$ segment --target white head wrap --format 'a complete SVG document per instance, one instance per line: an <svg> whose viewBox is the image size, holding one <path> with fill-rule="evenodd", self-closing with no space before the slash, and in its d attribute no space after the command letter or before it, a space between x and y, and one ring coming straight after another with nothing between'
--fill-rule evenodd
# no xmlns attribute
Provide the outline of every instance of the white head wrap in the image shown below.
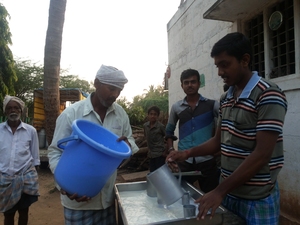
<svg viewBox="0 0 300 225"><path fill-rule="evenodd" d="M109 66L101 65L101 66L96 75L96 78L102 83L114 86L119 88L123 90L124 86L128 81L123 72L123 71L117 69L111 66Z"/></svg>
<svg viewBox="0 0 300 225"><path fill-rule="evenodd" d="M3 113L5 110L6 106L10 101L14 101L18 103L20 105L22 112L25 106L25 104L20 98L13 96L6 95L3 102Z"/></svg>

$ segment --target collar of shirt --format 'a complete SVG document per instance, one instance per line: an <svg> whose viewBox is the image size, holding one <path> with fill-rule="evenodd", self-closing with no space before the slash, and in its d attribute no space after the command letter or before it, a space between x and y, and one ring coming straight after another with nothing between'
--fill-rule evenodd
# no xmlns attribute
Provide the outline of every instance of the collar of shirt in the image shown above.
<svg viewBox="0 0 300 225"><path fill-rule="evenodd" d="M153 126L153 127L157 127L158 121L156 121ZM146 122L146 124L149 128L150 126L150 121Z"/></svg>
<svg viewBox="0 0 300 225"><path fill-rule="evenodd" d="M198 102L201 101L207 101L207 98L203 97L200 93L199 95L199 99L196 105L197 106L198 106ZM181 105L189 105L187 101L187 96L182 100Z"/></svg>
<svg viewBox="0 0 300 225"><path fill-rule="evenodd" d="M22 128L26 130L26 127L25 127L23 122L21 120L21 122L17 128L17 130L21 129ZM10 126L9 125L7 120L4 125L5 126L7 130L12 131Z"/></svg>
<svg viewBox="0 0 300 225"><path fill-rule="evenodd" d="M257 84L260 81L261 77L259 76L257 71L253 71L252 74L252 76L243 90L241 94L237 100L241 98L248 98L250 96L251 92L253 89ZM234 90L235 89L234 86L230 86L228 90L227 97L229 98L233 98Z"/></svg>
<svg viewBox="0 0 300 225"><path fill-rule="evenodd" d="M95 93L91 93L87 98L88 102L88 104L85 104L83 112L83 116L85 116L89 114L94 111L93 104L92 106L91 98L92 94L93 94ZM115 101L107 110L106 114L108 114L114 111L115 111L115 103L116 105Z"/></svg>

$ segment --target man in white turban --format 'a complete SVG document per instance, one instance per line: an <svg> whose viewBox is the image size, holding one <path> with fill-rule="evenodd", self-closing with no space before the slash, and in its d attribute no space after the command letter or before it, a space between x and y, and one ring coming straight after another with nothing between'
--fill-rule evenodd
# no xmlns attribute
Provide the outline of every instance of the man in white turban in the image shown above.
<svg viewBox="0 0 300 225"><path fill-rule="evenodd" d="M96 75L96 77L100 82L104 84L108 84L116 87L121 89L121 91L124 87L124 86L128 81L123 72L123 71L117 69L111 66L109 66L101 65L101 66Z"/></svg>
<svg viewBox="0 0 300 225"><path fill-rule="evenodd" d="M25 104L20 98L13 96L6 95L3 102L3 112L5 112L6 105L11 101L14 101L18 103L20 107L21 111L23 111L25 106Z"/></svg>
<svg viewBox="0 0 300 225"><path fill-rule="evenodd" d="M102 65L98 71L95 78L94 83L96 90L85 99L73 104L64 110L57 119L56 126L52 142L48 148L49 152L48 154L50 169L54 172L62 154L62 150L57 145L58 141L71 135L72 131L72 122L77 119L85 119L100 125L114 133L119 137L118 141L124 140L131 148L132 153L138 152L138 148L135 143L127 113L120 105L115 102L128 80L122 71L110 66ZM84 224L99 225L97 224L116 225L114 198L114 186L117 172L115 170L102 189L97 195L92 198L89 196L78 196L73 193L68 193L60 188L57 183L57 187L61 193L61 201L64 208L65 224L79 225Z"/></svg>
<svg viewBox="0 0 300 225"><path fill-rule="evenodd" d="M4 212L4 224L14 224L15 213L18 211L19 215L19 224L27 224L28 218L29 206L38 200L39 193L38 192L38 177L36 167L40 164L39 153L39 143L36 129L32 126L21 121L20 117L25 105L23 101L16 97L7 95L4 100L3 105L3 110L8 120L0 124L0 175L1 179L0 192L0 212Z"/></svg>

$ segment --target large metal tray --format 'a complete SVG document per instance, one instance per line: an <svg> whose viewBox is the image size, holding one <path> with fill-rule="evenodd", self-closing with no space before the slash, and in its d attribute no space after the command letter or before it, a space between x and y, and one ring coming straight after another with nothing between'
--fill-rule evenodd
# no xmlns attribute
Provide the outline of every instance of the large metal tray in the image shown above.
<svg viewBox="0 0 300 225"><path fill-rule="evenodd" d="M125 194L132 192L132 194L136 193L144 195L146 192L146 188L147 184L145 180L140 182L122 183L115 184L115 190L117 203L118 225L154 225L158 224L177 225L181 224L188 225L199 224L213 225L224 224L233 225L237 224L242 225L246 223L238 217L230 212L224 207L220 206L216 211L215 215L211 220L209 216L201 222L196 220L196 218L188 218L190 219L183 218L183 209L182 214L178 213L177 214L177 218L173 218L167 217L168 218L163 218L159 221L151 222L137 222L139 213L147 214L147 217L155 216L151 210L147 210L147 208L143 208L143 204L134 204L125 206L125 197L122 197L123 193ZM192 199L192 201L202 196L204 194L196 189L191 185L183 180L181 185L184 191L189 191ZM172 205L167 208L161 208L161 215L168 214L168 210L172 211ZM143 199L149 204L156 204L158 205L154 207L160 207L156 202L155 197L151 200L147 199ZM173 204L179 206L179 201ZM133 211L137 213L133 213L128 213L129 211ZM151 198L147 196L144 198ZM177 211L178 212L179 208L178 207Z"/></svg>

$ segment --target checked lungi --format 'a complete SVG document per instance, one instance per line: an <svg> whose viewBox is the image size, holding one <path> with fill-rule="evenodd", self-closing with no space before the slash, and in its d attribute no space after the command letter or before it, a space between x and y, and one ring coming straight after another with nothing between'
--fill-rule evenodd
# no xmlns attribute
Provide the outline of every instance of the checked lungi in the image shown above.
<svg viewBox="0 0 300 225"><path fill-rule="evenodd" d="M15 205L17 204L21 197L22 193L24 193L30 195L39 196L39 192L38 191L39 187L38 180L38 175L36 170L35 167L31 167L23 172L21 172L12 176L9 175L4 173L0 173L0 212L5 212L10 209Z"/></svg>
<svg viewBox="0 0 300 225"><path fill-rule="evenodd" d="M116 223L115 205L114 205L102 210L74 210L64 207L65 225L115 225Z"/></svg>

